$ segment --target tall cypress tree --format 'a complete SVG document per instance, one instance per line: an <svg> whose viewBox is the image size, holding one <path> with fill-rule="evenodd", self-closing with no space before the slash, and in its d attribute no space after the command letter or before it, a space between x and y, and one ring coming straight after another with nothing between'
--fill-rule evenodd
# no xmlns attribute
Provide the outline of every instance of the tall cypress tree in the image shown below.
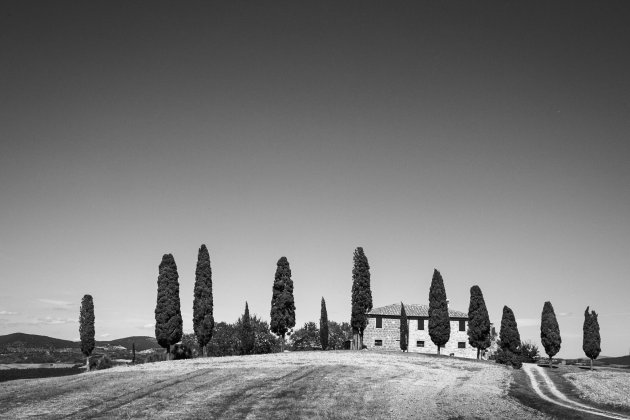
<svg viewBox="0 0 630 420"><path fill-rule="evenodd" d="M490 320L481 289L476 284L470 288L470 300L468 314L468 340L471 346L477 349L477 359L479 359L481 351L487 349L490 345Z"/></svg>
<svg viewBox="0 0 630 420"><path fill-rule="evenodd" d="M254 348L255 342L255 336L254 329L252 324L248 307L248 303L246 301L245 311L241 319L241 329L240 333L241 349L242 354L246 355L251 354Z"/></svg>
<svg viewBox="0 0 630 420"><path fill-rule="evenodd" d="M429 295L429 334L433 343L437 346L438 354L440 354L440 348L446 344L450 337L450 322L447 299L442 276L438 270L434 269Z"/></svg>
<svg viewBox="0 0 630 420"><path fill-rule="evenodd" d="M174 258L172 254L164 254L159 267L158 283L157 302L155 312L155 334L159 345L167 350L167 359L171 359L171 346L175 344L181 340L183 332L183 325L180 308L179 287L177 267Z"/></svg>
<svg viewBox="0 0 630 420"><path fill-rule="evenodd" d="M352 273L353 277L352 292L351 324L353 331L353 347L356 349L362 349L363 345L363 333L368 323L367 314L372 308L372 298L370 282L370 267L362 247L357 247L354 252L353 258L354 264Z"/></svg>
<svg viewBox="0 0 630 420"><path fill-rule="evenodd" d="M86 356L86 367L89 372L90 369L90 356L95 347L95 325L94 327L95 320L93 300L92 295L86 294L82 299L80 310L79 330L80 334L81 348L82 353Z"/></svg>
<svg viewBox="0 0 630 420"><path fill-rule="evenodd" d="M324 298L322 296L321 303L320 328L319 327L320 338L320 342L322 350L326 350L328 347L329 336L328 319L326 305Z"/></svg>
<svg viewBox="0 0 630 420"><path fill-rule="evenodd" d="M548 300L544 305L541 317L541 341L546 353L549 357L549 367L552 367L552 358L557 354L561 347L561 339L559 327L553 307L551 303Z"/></svg>
<svg viewBox="0 0 630 420"><path fill-rule="evenodd" d="M585 354L590 360L590 369L593 370L593 360L597 358L601 351L600 343L601 345L600 331L597 312L593 311L589 312L589 308L587 305L584 315L585 317L583 327L583 350Z"/></svg>
<svg viewBox="0 0 630 420"><path fill-rule="evenodd" d="M213 309L212 276L209 253L205 244L202 244L198 252L198 257L194 290L193 315L193 324L194 332L203 356L207 356L207 345L211 340L214 327Z"/></svg>
<svg viewBox="0 0 630 420"><path fill-rule="evenodd" d="M520 355L521 340L514 314L510 307L504 306L501 323L500 338L500 346L502 350L507 351L515 355Z"/></svg>
<svg viewBox="0 0 630 420"><path fill-rule="evenodd" d="M271 331L282 338L281 345L281 351L284 351L285 336L295 325L295 307L293 291L293 282L291 278L291 270L287 258L283 256L278 260L273 287L270 316L271 320L270 327Z"/></svg>
<svg viewBox="0 0 630 420"><path fill-rule="evenodd" d="M518 369L522 367L521 352L521 342L517 324L513 311L509 307L504 306L501 322L500 341L499 340L500 348L497 354L497 363L508 364Z"/></svg>
<svg viewBox="0 0 630 420"><path fill-rule="evenodd" d="M407 351L408 349L409 326L405 309L404 305L401 301L400 331L400 347L403 352Z"/></svg>

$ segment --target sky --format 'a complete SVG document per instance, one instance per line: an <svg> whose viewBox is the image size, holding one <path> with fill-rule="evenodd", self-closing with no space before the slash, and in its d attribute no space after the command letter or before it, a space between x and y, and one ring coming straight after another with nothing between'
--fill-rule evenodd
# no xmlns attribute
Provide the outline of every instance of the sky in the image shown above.
<svg viewBox="0 0 630 420"><path fill-rule="evenodd" d="M194 277L198 248L206 243L212 262L215 321L235 322L248 301L250 312L268 321L276 261L286 255L293 271L297 327L320 318L320 297L325 297L330 320L349 322L354 248L363 247L371 267L371 286L375 308L398 302L426 304L434 267L442 273L451 308L467 312L471 286L480 285L493 323L499 327L504 304L514 310L522 338L540 345L540 317L545 300L553 303L563 340L559 357L582 357L582 325L587 305L599 314L603 355L616 356L630 353L630 54L630 8L627 2L467 2L381 2L359 1L327 2L68 2L2 1L0 15L0 334L23 332L77 340L80 300L85 293L94 297L97 340L154 334L158 268L163 254L172 252L178 266L184 332L191 332Z"/></svg>

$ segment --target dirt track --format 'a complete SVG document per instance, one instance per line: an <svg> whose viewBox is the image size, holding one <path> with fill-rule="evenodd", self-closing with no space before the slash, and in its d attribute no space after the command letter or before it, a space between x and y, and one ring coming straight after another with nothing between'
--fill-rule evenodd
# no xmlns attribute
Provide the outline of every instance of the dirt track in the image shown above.
<svg viewBox="0 0 630 420"><path fill-rule="evenodd" d="M619 420L629 419L629 417L623 415L598 408L573 400L568 397L559 390L548 376L543 368L534 364L523 364L523 369L528 376L532 387L537 394L544 400L563 407L600 417Z"/></svg>
<svg viewBox="0 0 630 420"><path fill-rule="evenodd" d="M84 374L74 377L13 381L0 388L0 417L17 418L37 415L52 418L287 418L432 418L436 419L461 418L542 418L541 414L523 406L506 396L511 374L505 367L487 363L400 353L338 352L311 352L256 356L200 359L149 364Z"/></svg>

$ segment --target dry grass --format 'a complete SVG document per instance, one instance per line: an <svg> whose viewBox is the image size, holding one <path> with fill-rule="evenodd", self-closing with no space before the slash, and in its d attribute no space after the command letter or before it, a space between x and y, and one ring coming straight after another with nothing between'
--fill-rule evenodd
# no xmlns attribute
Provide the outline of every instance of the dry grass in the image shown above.
<svg viewBox="0 0 630 420"><path fill-rule="evenodd" d="M564 377L570 381L578 391L581 398L600 404L628 408L630 409L630 372L625 371L603 370L584 371L565 374Z"/></svg>
<svg viewBox="0 0 630 420"><path fill-rule="evenodd" d="M15 418L37 415L126 418L299 418L410 418L448 419L453 418L540 418L541 414L524 406L507 396L512 371L502 366L480 362L413 354L339 351L335 352L308 352L163 362L92 372L73 377L15 381L0 389L0 417Z"/></svg>

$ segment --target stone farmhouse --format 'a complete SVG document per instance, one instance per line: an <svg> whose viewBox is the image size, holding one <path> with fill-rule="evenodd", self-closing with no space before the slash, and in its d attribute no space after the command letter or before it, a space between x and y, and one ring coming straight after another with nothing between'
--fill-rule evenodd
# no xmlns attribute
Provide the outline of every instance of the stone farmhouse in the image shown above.
<svg viewBox="0 0 630 420"><path fill-rule="evenodd" d="M363 343L369 349L379 349L400 350L400 324L401 304L397 303L386 306L372 309L368 314L368 323L364 331ZM405 304L405 309L409 325L409 336L408 351L413 352L437 354L437 347L431 340L428 329L428 305L410 304ZM446 345L440 349L441 354L467 358L476 358L476 349L469 344L467 335L468 319L467 313L455 310L449 308L449 312L451 331L450 338Z"/></svg>

